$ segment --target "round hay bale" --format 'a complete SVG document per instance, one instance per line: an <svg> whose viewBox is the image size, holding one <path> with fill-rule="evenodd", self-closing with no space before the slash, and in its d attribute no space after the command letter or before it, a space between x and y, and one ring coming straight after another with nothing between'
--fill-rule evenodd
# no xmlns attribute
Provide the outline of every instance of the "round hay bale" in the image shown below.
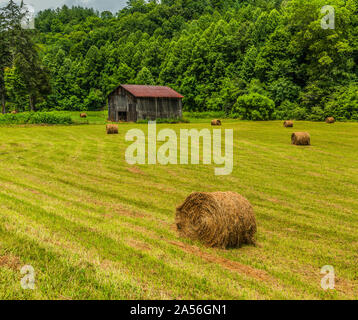
<svg viewBox="0 0 358 320"><path fill-rule="evenodd" d="M19 113L15 110L11 112L11 114L15 114Z"/></svg>
<svg viewBox="0 0 358 320"><path fill-rule="evenodd" d="M221 120L215 119L216 120L212 120L211 123L212 126L221 126L222 124Z"/></svg>
<svg viewBox="0 0 358 320"><path fill-rule="evenodd" d="M289 127L293 127L294 125L293 121L284 121L284 127L289 128Z"/></svg>
<svg viewBox="0 0 358 320"><path fill-rule="evenodd" d="M180 236L194 240L198 240L206 245L211 247L230 248L239 247L243 244L255 244L254 236L257 230L255 217L253 209L249 201L237 193L231 192L226 192L200 193L192 193L176 211L176 225Z"/></svg>
<svg viewBox="0 0 358 320"><path fill-rule="evenodd" d="M326 123L330 124L335 123L335 118L333 117L329 117L327 118L326 119Z"/></svg>
<svg viewBox="0 0 358 320"><path fill-rule="evenodd" d="M310 145L310 134L306 132L297 132L292 134L291 139L292 144L297 145Z"/></svg>
<svg viewBox="0 0 358 320"><path fill-rule="evenodd" d="M107 134L118 134L118 125L111 124L107 124L106 129Z"/></svg>
<svg viewBox="0 0 358 320"><path fill-rule="evenodd" d="M85 113L81 113L80 116L82 118L87 118L87 114Z"/></svg>

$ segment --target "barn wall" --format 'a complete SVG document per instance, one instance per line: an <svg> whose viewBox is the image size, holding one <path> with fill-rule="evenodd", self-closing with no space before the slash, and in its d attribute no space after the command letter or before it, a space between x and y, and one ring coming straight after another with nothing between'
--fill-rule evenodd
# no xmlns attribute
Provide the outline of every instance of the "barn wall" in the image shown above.
<svg viewBox="0 0 358 320"><path fill-rule="evenodd" d="M154 120L158 118L177 118L182 117L182 106L181 99L165 98L141 98L137 100L137 113L138 119L145 119Z"/></svg>
<svg viewBox="0 0 358 320"><path fill-rule="evenodd" d="M138 98L137 101L137 115L138 119L144 119L155 120L156 118L156 114L155 99L153 98Z"/></svg>

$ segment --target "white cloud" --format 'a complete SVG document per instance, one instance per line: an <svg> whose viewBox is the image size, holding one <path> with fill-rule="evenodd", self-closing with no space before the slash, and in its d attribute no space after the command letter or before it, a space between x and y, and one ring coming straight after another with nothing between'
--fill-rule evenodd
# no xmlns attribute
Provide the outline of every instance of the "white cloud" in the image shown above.
<svg viewBox="0 0 358 320"><path fill-rule="evenodd" d="M121 9L125 6L127 1L125 0L66 0L66 5L70 6L74 5L86 7L91 7L96 9L100 11L105 11L105 10L109 11L116 12Z"/></svg>

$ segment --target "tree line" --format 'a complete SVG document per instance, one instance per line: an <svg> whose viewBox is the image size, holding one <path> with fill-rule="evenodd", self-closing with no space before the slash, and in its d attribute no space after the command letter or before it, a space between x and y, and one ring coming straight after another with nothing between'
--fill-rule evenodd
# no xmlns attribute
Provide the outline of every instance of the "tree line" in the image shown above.
<svg viewBox="0 0 358 320"><path fill-rule="evenodd" d="M125 8L115 14L109 11L101 12L86 8L64 6L58 9L41 11L36 18L36 30L21 30L18 26L20 16L9 19L11 10L1 9L1 43L0 64L0 90L2 98L7 101L8 109L25 110L97 110L105 106L108 93L121 83L169 85L184 95L184 110L189 111L224 111L229 115L244 119L261 120L291 118L296 119L321 120L328 116L343 120L358 120L358 2L354 0L333 0L329 3L335 8L335 29L323 29L321 8L326 4L324 0L162 0L160 4L156 1L130 0ZM8 6L17 6L11 0ZM9 37L15 37L16 41L9 41Z"/></svg>

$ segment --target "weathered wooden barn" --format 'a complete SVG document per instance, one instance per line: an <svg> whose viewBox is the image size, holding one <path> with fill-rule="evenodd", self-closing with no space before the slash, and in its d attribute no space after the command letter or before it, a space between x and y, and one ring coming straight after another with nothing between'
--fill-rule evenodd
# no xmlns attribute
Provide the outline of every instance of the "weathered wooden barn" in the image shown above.
<svg viewBox="0 0 358 320"><path fill-rule="evenodd" d="M108 100L109 121L117 122L122 121L155 120L160 118L164 119L171 118L178 118L182 117L182 98L184 97L169 87L157 86L135 85L121 85L109 95Z"/></svg>

